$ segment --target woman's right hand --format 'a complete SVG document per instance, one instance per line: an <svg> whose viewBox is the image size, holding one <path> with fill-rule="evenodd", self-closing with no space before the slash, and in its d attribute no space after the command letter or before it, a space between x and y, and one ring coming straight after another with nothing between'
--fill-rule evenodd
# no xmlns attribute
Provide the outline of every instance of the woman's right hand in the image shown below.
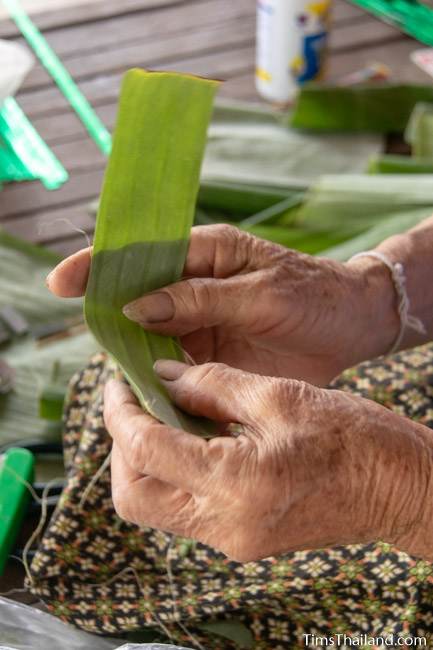
<svg viewBox="0 0 433 650"><path fill-rule="evenodd" d="M161 334L179 336L186 352L198 363L214 361L263 375L290 377L319 385L327 383L344 369L360 361L380 355L390 348L398 330L398 318L393 304L395 297L388 271L380 262L365 258L350 264L344 264L321 258L309 256L260 239L228 225L193 227L184 273L185 279L139 298L124 308L124 314L148 330ZM86 249L63 261L48 277L48 288L57 295L67 297L82 295L85 291L91 258L91 249Z"/></svg>
<svg viewBox="0 0 433 650"><path fill-rule="evenodd" d="M104 412L105 424L113 439L111 479L113 502L120 517L141 526L148 526L200 541L222 551L232 558L244 562L292 551L318 549L342 544L367 543L380 539L427 560L433 559L433 494L432 490L433 448L431 431L370 401L335 390L322 389L297 381L255 375L214 363L191 367L182 363L160 360L154 368L174 402L184 411L213 419L225 427L227 422L237 422L241 428L238 436L223 435L206 441L199 437L160 423L142 410L129 388L120 382L111 382L106 386Z"/></svg>

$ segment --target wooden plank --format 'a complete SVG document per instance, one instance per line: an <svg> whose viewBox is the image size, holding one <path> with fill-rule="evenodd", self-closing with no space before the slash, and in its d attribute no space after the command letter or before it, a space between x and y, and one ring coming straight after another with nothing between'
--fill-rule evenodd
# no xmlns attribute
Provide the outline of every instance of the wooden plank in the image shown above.
<svg viewBox="0 0 433 650"><path fill-rule="evenodd" d="M156 65L170 64L174 60L220 51L224 49L249 45L254 43L255 23L254 17L241 16L225 23L202 27L194 33L185 30L179 34L160 35L158 39L125 45L120 48L111 48L97 52L69 56L65 62L69 71L76 81L80 81L118 72L123 72L132 67L141 67L150 68ZM28 76L21 89L20 94L36 89L48 87L53 83L42 66L37 66Z"/></svg>
<svg viewBox="0 0 433 650"><path fill-rule="evenodd" d="M53 147L53 151L60 161L62 161L68 172L80 172L86 170L103 169L106 164L106 158L93 141L89 137L85 132L81 138L77 138L70 142L57 145Z"/></svg>
<svg viewBox="0 0 433 650"><path fill-rule="evenodd" d="M12 184L5 187L2 191L2 199L0 203L0 221L10 219L15 216L23 216L48 209L74 206L80 202L93 200L98 194L102 183L103 169L99 170L74 172L67 183L56 191L47 191L38 181L19 184Z"/></svg>
<svg viewBox="0 0 433 650"><path fill-rule="evenodd" d="M331 30L330 34L329 45L331 53L344 53L365 48L370 48L380 44L391 43L405 38L397 28L378 20L371 16L366 16L362 23L346 23L337 30Z"/></svg>
<svg viewBox="0 0 433 650"><path fill-rule="evenodd" d="M410 54L420 45L409 37L404 37L391 44L380 44L373 47L352 51L345 52L343 56L338 53L330 55L329 70L329 77L335 78L368 65L373 61L380 62L388 66L392 72L392 80L400 82L430 84L431 78L423 72L410 61Z"/></svg>
<svg viewBox="0 0 433 650"><path fill-rule="evenodd" d="M365 11L345 0L335 0L333 5L332 14L332 20L334 25L337 24L355 22L366 15Z"/></svg>
<svg viewBox="0 0 433 650"><path fill-rule="evenodd" d="M231 21L239 18L254 17L254 7L250 0L238 0L234 2L227 0L202 0L194 5L186 4L164 7L158 10L144 11L140 14L118 16L101 21L80 25L60 28L47 33L47 40L51 46L62 59L64 63L68 64L68 57L103 51L107 49L120 49L125 45L142 44L157 40L162 36L166 37L170 34L177 35L186 32L193 34L196 30L216 24L225 25Z"/></svg>
<svg viewBox="0 0 433 650"><path fill-rule="evenodd" d="M50 250L52 250L57 253L63 257L66 257L76 252L84 247L83 240L83 236L77 236L47 244L46 247Z"/></svg>
<svg viewBox="0 0 433 650"><path fill-rule="evenodd" d="M103 2L97 2L76 7L65 8L60 11L52 11L40 13L32 17L33 20L40 30L48 31L59 27L81 25L92 22L104 20L115 16L130 15L149 10L160 9L167 6L193 4L201 0L120 0L106 0ZM14 23L10 20L0 21L0 37L3 38L17 36L19 32Z"/></svg>
<svg viewBox="0 0 433 650"><path fill-rule="evenodd" d="M123 0L119 2L115 0L104 0L104 2L93 3L78 7L64 8L60 11L42 12L32 17L38 27L46 33L58 29L71 28L107 21L114 18L118 19L129 16L146 11L162 11L164 8L197 4L201 0ZM333 25L337 26L341 23L353 22L365 16L365 12L345 0L335 0L333 11ZM0 25L0 38L16 37L19 33L14 23L9 20L1 20ZM227 6L222 1L218 0L215 5ZM251 2L252 12L255 4Z"/></svg>
<svg viewBox="0 0 433 650"><path fill-rule="evenodd" d="M82 60L74 61L78 77L80 69L84 68L87 72L80 85L84 93L98 107L116 100L119 84L119 75L115 75L111 72L103 73L105 66L112 67L114 61L118 61L122 72L132 65L146 65L151 68L173 68L210 75L216 74L202 66L189 66L181 61L175 65L172 61L173 54L167 56L166 62L160 62L166 51L175 49L177 57L183 48L189 50L192 39L188 34L183 34L174 39L160 40L159 43L151 43L147 46L134 46L125 48L120 52L113 52L109 57L98 53L93 60L100 74L98 80L87 79L87 74L93 75L95 71ZM28 97L29 87L20 92L19 98L24 108L32 119L49 116L70 110L66 102L50 81L49 87L34 91L34 96ZM214 48L216 53L220 46L225 49L245 45L239 43L236 24L225 32L224 38L215 27L202 32L201 47L210 48L206 55L211 55ZM371 18L368 31L361 31L364 35L356 44L360 48L393 41L400 37L393 28ZM331 52L341 52L355 48L356 27L348 26L333 33L331 37ZM249 24L244 26L246 45L251 44L250 69L254 66L253 35L254 26L250 18ZM228 78L233 76L232 71L225 65L219 68L221 76ZM239 72L236 63L237 54L235 50L232 55L234 61L235 73ZM202 57L202 49L193 54L198 57ZM225 52L219 56L226 60L228 54ZM30 76L28 84L33 84L34 77ZM244 59L243 68L248 67L248 62ZM246 29L247 25L251 31L249 37ZM154 60L159 62L154 64Z"/></svg>
<svg viewBox="0 0 433 650"><path fill-rule="evenodd" d="M220 79L226 79L250 70L254 63L254 45L225 47L224 50L203 54L198 52L196 56L180 59L175 62L152 66L151 69L160 70L166 69ZM30 118L54 115L63 110L71 110L66 101L56 87L29 92L19 92L18 97L19 103ZM122 74L117 72L81 82L78 85L90 102L96 107L117 100Z"/></svg>
<svg viewBox="0 0 433 650"><path fill-rule="evenodd" d="M228 7L235 6L235 11L228 9L224 0L225 12L215 12L205 1L192 12L190 6L150 14L158 20L134 20L135 32L130 24L131 17L124 18L129 22L115 32L102 29L102 35L97 26L82 28L69 39L63 29L56 39L51 38L51 44L61 56L70 73L78 81L138 65L150 66L172 60L173 56L187 56L198 51L207 52L220 45L221 49L226 45L253 43L255 39L255 17L249 0L240 0L239 4L228 3ZM346 24L331 31L330 49L352 49L397 39L401 36L395 28L364 14L362 27L358 24ZM43 88L51 85L52 81L43 67L38 64L23 83L23 91ZM177 24L176 32L163 24ZM59 43L67 43L69 49L63 51ZM162 21L160 13L167 15ZM141 29L141 21L147 27ZM88 31L80 33L84 28ZM124 40L127 34L128 42Z"/></svg>
<svg viewBox="0 0 433 650"><path fill-rule="evenodd" d="M77 237L77 234L81 234L82 245L86 245L86 239L85 235L81 233L76 233L78 229L90 234L92 234L95 224L95 218L89 212L89 202L85 202L69 207L52 210L46 210L27 216L6 220L2 222L2 227L14 236L26 239L39 244L45 244Z"/></svg>
<svg viewBox="0 0 433 650"><path fill-rule="evenodd" d="M47 35L48 42L66 64L69 56L78 54L82 56L87 53L100 52L105 48L119 49L125 44L142 43L158 39L161 35L165 37L170 34L178 35L184 31L192 32L196 29L215 24L222 24L241 17L255 18L255 7L250 0L239 0L235 3L230 0L202 0L192 8L188 5L167 6L161 9L143 12L143 15L125 15L87 24L61 28L50 31ZM356 21L333 21L332 30L334 32L349 25L355 24L360 28L360 22L367 23L373 20L379 24L383 24L357 8L340 1L335 7L348 7L358 13Z"/></svg>

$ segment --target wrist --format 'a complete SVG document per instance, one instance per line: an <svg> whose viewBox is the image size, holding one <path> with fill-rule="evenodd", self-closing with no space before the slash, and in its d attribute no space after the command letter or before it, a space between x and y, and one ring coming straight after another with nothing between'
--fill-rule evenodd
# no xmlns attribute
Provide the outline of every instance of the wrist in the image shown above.
<svg viewBox="0 0 433 650"><path fill-rule="evenodd" d="M397 338L401 324L397 308L397 297L390 271L380 260L366 256L347 262L346 267L352 275L354 288L353 297L356 302L355 309L357 324L356 330L357 334L357 342L356 346L361 356L355 362L376 358L389 352Z"/></svg>
<svg viewBox="0 0 433 650"><path fill-rule="evenodd" d="M374 500L368 509L371 518L368 524L375 538L393 544L402 551L427 560L433 560L433 431L396 414L378 405L369 406L369 430L374 432L370 449L373 470L368 490Z"/></svg>

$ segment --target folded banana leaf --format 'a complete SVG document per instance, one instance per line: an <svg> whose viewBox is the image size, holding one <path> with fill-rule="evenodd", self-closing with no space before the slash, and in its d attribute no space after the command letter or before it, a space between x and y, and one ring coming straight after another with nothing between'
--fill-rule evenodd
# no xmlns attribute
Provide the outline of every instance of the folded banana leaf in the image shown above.
<svg viewBox="0 0 433 650"><path fill-rule="evenodd" d="M369 162L368 173L373 174L433 174L433 156L429 157L415 157L399 155L384 155L373 157Z"/></svg>
<svg viewBox="0 0 433 650"><path fill-rule="evenodd" d="M313 135L301 133L288 127L288 114L232 102L224 102L216 105L208 135L208 139L202 173L202 182L225 182L250 185L256 185L260 188L278 188L298 190L307 188L324 173L355 173L364 171L371 156L380 152L382 148L382 138L374 135L355 135L327 134Z"/></svg>
<svg viewBox="0 0 433 650"><path fill-rule="evenodd" d="M349 87L314 85L305 86L299 94L290 123L293 128L318 131L378 133L403 132L417 102L433 102L433 86L428 85L392 84L379 85L375 84Z"/></svg>
<svg viewBox="0 0 433 650"><path fill-rule="evenodd" d="M433 210L433 175L403 175L393 176L355 175L325 176L311 189L302 208L297 212L296 225L301 228L322 231L336 231L342 234L357 235L378 223L401 213L424 208L427 214Z"/></svg>
<svg viewBox="0 0 433 650"><path fill-rule="evenodd" d="M123 82L112 150L105 177L98 213L91 269L85 300L85 311L87 323L98 341L117 361L127 377L141 404L147 411L163 422L208 437L212 430L210 424L186 415L174 406L153 372L154 361L161 358L183 360L182 348L175 340L146 332L142 327L126 318L122 312L123 306L146 293L167 285L179 279L183 271L198 190L200 169L217 82L173 73L150 73L133 69L126 74Z"/></svg>

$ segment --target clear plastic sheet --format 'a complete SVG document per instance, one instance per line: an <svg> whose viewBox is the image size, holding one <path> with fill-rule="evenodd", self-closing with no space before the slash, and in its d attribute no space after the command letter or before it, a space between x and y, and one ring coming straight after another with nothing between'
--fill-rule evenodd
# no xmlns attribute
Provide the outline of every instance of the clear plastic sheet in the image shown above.
<svg viewBox="0 0 433 650"><path fill-rule="evenodd" d="M160 643L154 644L127 644L122 646L117 650L192 650L192 649L179 646L168 645L164 644L158 644Z"/></svg>
<svg viewBox="0 0 433 650"><path fill-rule="evenodd" d="M153 650L191 650L190 648L161 644L128 644L119 646L119 640L103 638L83 632L79 630L40 610L0 597L0 650Z"/></svg>
<svg viewBox="0 0 433 650"><path fill-rule="evenodd" d="M119 640L112 640L85 633L65 624L55 617L28 606L0 597L0 650L63 650L111 650L119 646Z"/></svg>

